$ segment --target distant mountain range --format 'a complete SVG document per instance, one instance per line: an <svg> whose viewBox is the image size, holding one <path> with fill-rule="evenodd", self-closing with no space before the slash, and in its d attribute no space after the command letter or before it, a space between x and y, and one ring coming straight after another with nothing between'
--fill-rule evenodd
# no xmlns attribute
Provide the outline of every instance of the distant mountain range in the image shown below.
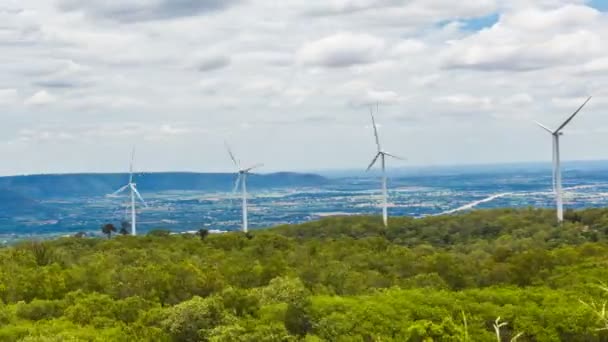
<svg viewBox="0 0 608 342"><path fill-rule="evenodd" d="M11 206L27 202L32 206L37 199L91 196L100 196L111 193L127 183L129 175L121 173L111 174L95 174L55 174L0 177L0 206ZM231 191L235 178L235 174L222 173L158 172L160 173L139 173L134 175L134 179L141 193L177 190L217 191ZM320 175L288 172L281 172L268 174L249 174L248 179L248 187L253 188L307 187L326 184L328 180Z"/></svg>

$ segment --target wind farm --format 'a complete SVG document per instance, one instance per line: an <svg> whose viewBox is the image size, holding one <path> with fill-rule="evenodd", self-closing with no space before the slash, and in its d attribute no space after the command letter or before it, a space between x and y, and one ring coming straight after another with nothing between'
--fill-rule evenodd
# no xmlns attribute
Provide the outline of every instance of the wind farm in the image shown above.
<svg viewBox="0 0 608 342"><path fill-rule="evenodd" d="M427 1L379 0L251 1L237 0L5 0L0 2L0 303L0 342L421 342L450 341L469 342L608 342L608 139L608 0Z"/></svg>
<svg viewBox="0 0 608 342"><path fill-rule="evenodd" d="M0 237L4 236L6 241L22 238L16 231L27 232L25 236L49 234L53 235L86 231L91 229L82 223L81 217L93 219L96 227L121 216L116 199L123 193L128 194L129 203L126 207L131 217L122 222L130 228L130 235L138 235L138 224L143 224L145 232L156 229L168 229L175 232L196 231L202 228L220 232L238 229L247 234L250 230L250 210L255 214L254 228L263 228L276 225L300 223L331 216L374 215L377 203L375 175L367 172L379 165L381 221L385 228L389 226L389 207L393 215L420 218L428 216L450 215L478 208L547 206L553 201L558 225L564 221L564 202L572 209L608 205L608 179L600 163L585 163L571 164L565 173L568 179L564 189L560 139L568 125L590 101L589 96L555 131L537 121L539 126L552 136L551 178L547 181L542 166L528 166L529 172L522 171L500 172L504 168L500 164L480 172L464 167L447 172L440 168L420 168L388 167L386 159L405 160L384 149L377 120L379 105L370 106L369 110L375 153L364 173L336 175L285 173L268 174L268 181L262 185L257 181L264 175L255 173L263 164L244 166L225 142L225 149L234 168L234 174L218 174L215 181L197 181L175 186L171 184L185 177L194 181L193 174L138 174L134 172L135 148L131 154L127 183L104 198L90 190L113 178L93 180L94 175L62 176L67 180L72 177L80 183L89 176L91 185L67 185L73 192L61 192L62 187L41 188L51 181L32 183L30 192L47 192L47 196L28 202L26 208L18 208L29 214L0 222ZM146 181L143 190L149 201L145 202L135 178ZM237 193L240 198L240 210L236 210L232 201ZM250 196L248 182L251 178L256 195ZM8 177L6 181L11 183L28 179ZM382 131L388 133L391 127L384 125ZM455 172L458 176L454 180L450 174ZM30 207L36 207L35 214L31 213ZM59 206L55 198L63 198Z"/></svg>

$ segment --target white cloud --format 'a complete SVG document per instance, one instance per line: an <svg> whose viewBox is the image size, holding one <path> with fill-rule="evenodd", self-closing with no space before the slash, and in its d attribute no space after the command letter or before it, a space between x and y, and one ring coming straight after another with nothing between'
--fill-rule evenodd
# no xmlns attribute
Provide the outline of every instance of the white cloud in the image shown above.
<svg viewBox="0 0 608 342"><path fill-rule="evenodd" d="M372 63L376 61L380 58L385 45L383 39L367 34L359 34L345 32L339 33L314 41L305 44L298 50L297 57L298 62L304 65L331 67L346 67L354 65Z"/></svg>
<svg viewBox="0 0 608 342"><path fill-rule="evenodd" d="M16 89L0 89L0 104L9 104L13 102L17 99L18 95L18 93Z"/></svg>
<svg viewBox="0 0 608 342"><path fill-rule="evenodd" d="M243 87L243 91L252 93L256 95L267 96L278 95L284 90L284 85L280 82L276 80L272 79L257 79L250 82L246 82Z"/></svg>
<svg viewBox="0 0 608 342"><path fill-rule="evenodd" d="M175 125L167 124L162 124L160 128L160 133L168 135L179 135L186 134L192 132L192 128L178 127L173 126Z"/></svg>
<svg viewBox="0 0 608 342"><path fill-rule="evenodd" d="M40 90L24 101L26 105L42 106L51 104L57 101L56 97L52 95L48 92L45 90Z"/></svg>
<svg viewBox="0 0 608 342"><path fill-rule="evenodd" d="M534 101L533 100L532 96L526 93L520 93L508 96L501 99L501 103L504 105L511 106L522 106L530 104Z"/></svg>
<svg viewBox="0 0 608 342"><path fill-rule="evenodd" d="M439 103L444 103L449 105L468 108L472 108L487 107L492 104L492 100L488 97L481 97L475 96L468 94L455 94L437 98L435 101Z"/></svg>
<svg viewBox="0 0 608 342"><path fill-rule="evenodd" d="M133 22L175 18L176 17L192 16L218 10L223 9L238 2L234 0L183 0L179 1L169 0L92 0L85 1L71 0L60 0L59 5L61 9L69 11L80 11L94 17L98 17L123 22Z"/></svg>
<svg viewBox="0 0 608 342"><path fill-rule="evenodd" d="M534 7L504 15L501 21L501 24L514 29L525 31L531 34L540 33L542 36L551 30L551 32L570 31L587 27L591 23L601 18L600 12L592 8L579 5L567 5L548 11L535 8Z"/></svg>
<svg viewBox="0 0 608 342"><path fill-rule="evenodd" d="M399 5L401 2L397 0L328 0L316 5L312 4L312 8L307 9L307 13L314 15L330 15L350 13L361 11L386 7L393 7Z"/></svg>
<svg viewBox="0 0 608 342"><path fill-rule="evenodd" d="M586 63L581 67L581 71L587 73L608 72L608 57L601 57L590 61Z"/></svg>
<svg viewBox="0 0 608 342"><path fill-rule="evenodd" d="M413 39L408 39L400 42L390 49L390 55L397 58L406 57L411 55L420 53L425 51L426 47L427 47L425 43L419 40Z"/></svg>
<svg viewBox="0 0 608 342"><path fill-rule="evenodd" d="M53 142L59 142L73 140L74 136L70 133L65 131L41 130L25 129L18 132L18 137L17 141L21 143L36 143L34 144Z"/></svg>
<svg viewBox="0 0 608 342"><path fill-rule="evenodd" d="M586 152L589 156L606 157L601 147L608 143L608 137L598 133L608 125L608 117L600 115L608 100L608 14L586 6L584 0L462 0L356 0L230 1L222 3L210 1L129 0L125 1L13 0L0 4L0 101L3 115L0 136L19 144L1 146L0 158L20 161L26 153L32 161L1 166L0 174L80 170L84 165L95 171L117 168L115 152L137 143L138 149L155 151L153 156L140 156L147 169L204 170L224 168L226 159L213 145L227 137L248 149L247 156L268 163L270 169L348 167L362 164L360 151L374 147L360 139L360 129L369 122L366 106L379 102L383 129L391 146L405 143L421 146L407 155L411 163L489 162L496 161L533 160L546 156L534 148L512 149L512 137L515 133L523 146L535 146L536 131L530 120L556 124L577 107L587 94L595 97L576 120L577 129L588 131L591 145L577 139L564 147ZM492 139L492 144L467 145L449 134L455 131L474 140ZM193 145L205 151L198 159L187 153ZM36 144L38 137L57 144ZM274 158L291 155L298 150L297 158ZM82 143L68 144L70 136ZM486 27L478 30L475 25L485 22ZM70 160L80 152L78 162ZM313 151L324 151L326 158ZM64 156L50 160L46 156Z"/></svg>
<svg viewBox="0 0 608 342"><path fill-rule="evenodd" d="M550 101L558 107L565 108L569 108L573 111L577 108L583 103L587 100L587 97L557 97L550 99L552 100Z"/></svg>
<svg viewBox="0 0 608 342"><path fill-rule="evenodd" d="M448 0L412 0L408 1L398 0L325 0L321 1L308 1L309 5L304 12L315 16L368 15L376 21L374 25L398 25L403 26L429 24L454 19L475 17L489 14L498 9L498 0L467 0L456 2Z"/></svg>
<svg viewBox="0 0 608 342"><path fill-rule="evenodd" d="M443 54L444 65L449 68L461 68L483 70L525 71L584 63L605 53L604 47L608 42L605 34L607 27L599 27L601 16L598 12L586 6L570 6L547 11L536 9L528 9L510 14L503 15L495 25L465 38L449 42L449 47Z"/></svg>
<svg viewBox="0 0 608 342"><path fill-rule="evenodd" d="M90 85L94 81L87 75L90 69L71 60L66 61L61 61L61 66L52 72L46 73L33 82L35 86L46 88L72 88Z"/></svg>
<svg viewBox="0 0 608 342"><path fill-rule="evenodd" d="M379 104L387 105L396 104L402 100L401 96L395 92L390 90L381 90L369 89L363 93L361 97L353 98L351 102L357 106L368 106L372 105Z"/></svg>

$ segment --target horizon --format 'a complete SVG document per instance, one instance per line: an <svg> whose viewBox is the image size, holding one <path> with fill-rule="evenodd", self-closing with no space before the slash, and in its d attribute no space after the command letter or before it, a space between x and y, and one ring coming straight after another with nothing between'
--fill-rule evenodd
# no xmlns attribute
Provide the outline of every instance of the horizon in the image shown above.
<svg viewBox="0 0 608 342"><path fill-rule="evenodd" d="M429 171L431 170L444 171L456 169L456 171L467 171L476 172L472 169L484 169L489 172L496 171L495 168L504 167L508 169L515 168L529 168L521 171L539 171L551 168L551 161L521 161L519 162L477 163L457 164L421 165L414 165L394 167L387 167L387 173L391 176L407 176L400 173ZM372 169L368 171L363 168L335 168L329 169L289 170L270 170L266 171L262 169L258 172L253 172L253 174L262 176L283 173L306 174L314 174L332 178L331 174L337 174L344 173L346 177L351 177L355 174L368 175L371 177L377 177L380 171L376 169ZM0 178L38 176L88 175L128 175L129 171L113 171L107 172L95 171L71 172L34 173L20 174L0 175ZM133 174L162 174L166 173L185 174L237 174L233 171L162 170L136 170ZM608 170L608 159L598 159L594 160L562 160L562 167L606 167Z"/></svg>

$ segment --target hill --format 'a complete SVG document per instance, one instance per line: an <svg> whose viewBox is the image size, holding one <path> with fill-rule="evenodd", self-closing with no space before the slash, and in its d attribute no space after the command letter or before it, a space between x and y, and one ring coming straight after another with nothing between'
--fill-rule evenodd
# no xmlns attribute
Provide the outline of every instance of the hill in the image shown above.
<svg viewBox="0 0 608 342"><path fill-rule="evenodd" d="M21 193L7 189L0 189L0 219L4 218L30 214L43 210L45 210L45 207L37 201L21 194Z"/></svg>
<svg viewBox="0 0 608 342"><path fill-rule="evenodd" d="M607 322L600 306L607 294L598 284L607 279L608 208L567 212L565 224L556 225L552 211L535 209L497 209L452 216L391 219L389 228L384 230L379 217L334 217L304 224L275 227L245 235L240 233L185 235L154 234L140 237L120 236L109 239L66 238L42 242L26 242L0 250L0 300L0 341L425 341L496 341L495 323L504 342L519 335L519 341L607 341Z"/></svg>
<svg viewBox="0 0 608 342"><path fill-rule="evenodd" d="M0 177L0 189L6 189L30 198L62 198L78 196L102 196L113 192L125 184L129 178L128 174L118 173L114 174L63 174L35 175ZM134 175L134 179L142 193L149 192L181 190L230 191L236 175L228 173L198 173L176 172L161 172L159 173L139 173ZM282 172L266 174L252 174L248 176L248 187L254 188L276 188L288 186L318 186L326 183L327 179L319 175L298 173Z"/></svg>

